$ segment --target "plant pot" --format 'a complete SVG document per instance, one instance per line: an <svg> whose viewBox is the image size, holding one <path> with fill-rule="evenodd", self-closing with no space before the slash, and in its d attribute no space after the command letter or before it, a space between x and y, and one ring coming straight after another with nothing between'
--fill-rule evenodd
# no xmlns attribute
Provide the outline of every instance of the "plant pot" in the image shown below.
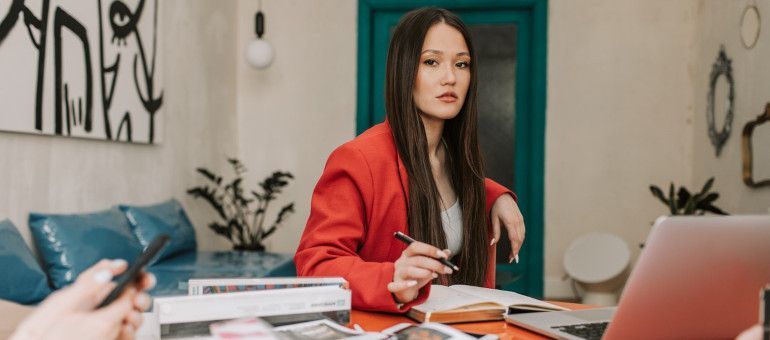
<svg viewBox="0 0 770 340"><path fill-rule="evenodd" d="M233 250L240 251L254 251L261 252L265 251L265 249L264 245L257 243L259 244L241 245L235 245L233 246Z"/></svg>

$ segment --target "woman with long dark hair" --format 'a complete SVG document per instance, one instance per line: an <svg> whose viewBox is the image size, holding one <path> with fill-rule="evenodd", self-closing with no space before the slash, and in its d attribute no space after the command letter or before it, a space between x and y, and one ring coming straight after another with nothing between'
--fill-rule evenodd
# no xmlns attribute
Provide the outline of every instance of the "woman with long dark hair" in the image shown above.
<svg viewBox="0 0 770 340"><path fill-rule="evenodd" d="M386 121L371 128L353 140L337 148L330 156L313 194L310 215L295 257L298 274L304 276L343 276L351 284L354 308L402 313L427 298L431 282L494 287L495 244L499 238L501 224L507 229L512 249L508 262L517 260L525 230L522 216L511 191L484 177L483 163L477 137L477 70L473 63L475 54L468 30L459 18L447 10L436 8L423 8L405 14L395 29L388 51L385 89ZM406 233L418 241L406 246L392 237L395 231ZM437 260L442 257L451 259L461 270L454 271Z"/></svg>

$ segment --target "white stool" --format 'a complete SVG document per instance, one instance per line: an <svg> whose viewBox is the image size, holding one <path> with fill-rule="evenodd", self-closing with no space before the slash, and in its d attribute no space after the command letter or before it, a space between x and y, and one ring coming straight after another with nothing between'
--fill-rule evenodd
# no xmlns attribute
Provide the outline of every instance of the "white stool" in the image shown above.
<svg viewBox="0 0 770 340"><path fill-rule="evenodd" d="M625 272L630 260L630 251L626 243L617 236L605 233L590 233L574 240L564 254L564 266L566 271L584 291L582 303L587 304L606 306L612 306L617 304L617 293L625 278Z"/></svg>

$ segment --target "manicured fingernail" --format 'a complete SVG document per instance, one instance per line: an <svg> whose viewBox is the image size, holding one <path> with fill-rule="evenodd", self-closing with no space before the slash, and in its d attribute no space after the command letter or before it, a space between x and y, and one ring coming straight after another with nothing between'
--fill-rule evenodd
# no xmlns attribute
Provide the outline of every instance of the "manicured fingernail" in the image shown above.
<svg viewBox="0 0 770 340"><path fill-rule="evenodd" d="M444 252L447 256L447 257L451 256L452 253L450 249L445 249Z"/></svg>
<svg viewBox="0 0 770 340"><path fill-rule="evenodd" d="M123 259L114 259L116 260L112 260L111 264L110 264L112 268L120 268L127 265L127 261Z"/></svg>
<svg viewBox="0 0 770 340"><path fill-rule="evenodd" d="M518 265L519 261L519 257L517 253L514 258L515 261Z"/></svg>
<svg viewBox="0 0 770 340"><path fill-rule="evenodd" d="M448 258L447 254L444 251L438 250L436 252L437 257L446 258Z"/></svg>
<svg viewBox="0 0 770 340"><path fill-rule="evenodd" d="M145 274L148 275L149 285L146 289L147 290L151 289L152 288L156 286L157 280L154 274L150 273Z"/></svg>
<svg viewBox="0 0 770 340"><path fill-rule="evenodd" d="M432 275L434 279L437 278L438 278L438 274L434 272L433 271Z"/></svg>
<svg viewBox="0 0 770 340"><path fill-rule="evenodd" d="M447 274L452 274L453 272L453 270L452 269L448 267L444 267L444 273Z"/></svg>
<svg viewBox="0 0 770 340"><path fill-rule="evenodd" d="M106 283L112 280L113 276L111 272L108 270L101 270L94 274L93 279L95 281L98 283Z"/></svg>
<svg viewBox="0 0 770 340"><path fill-rule="evenodd" d="M493 238L491 242L490 241L490 246L494 245L497 241L497 239Z"/></svg>
<svg viewBox="0 0 770 340"><path fill-rule="evenodd" d="M149 305L150 301L149 302L150 297L146 294L138 294L135 298L134 302L136 306L142 308L140 309L145 309L150 306Z"/></svg>
<svg viewBox="0 0 770 340"><path fill-rule="evenodd" d="M406 281L406 285L409 287L413 287L413 286L417 285L417 281L413 280L408 280L410 281Z"/></svg>

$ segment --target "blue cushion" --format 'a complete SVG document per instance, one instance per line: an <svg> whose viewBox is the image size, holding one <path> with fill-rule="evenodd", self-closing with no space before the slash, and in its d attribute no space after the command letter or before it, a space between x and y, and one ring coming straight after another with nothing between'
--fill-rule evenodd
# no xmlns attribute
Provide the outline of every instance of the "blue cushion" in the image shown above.
<svg viewBox="0 0 770 340"><path fill-rule="evenodd" d="M141 244L146 248L154 238L160 234L165 234L171 237L170 241L159 255L157 260L161 260L183 252L194 252L197 246L194 229L185 212L179 202L173 199L154 205L144 206L134 206L120 205L119 207L126 215L134 233Z"/></svg>
<svg viewBox="0 0 770 340"><path fill-rule="evenodd" d="M0 277L0 299L9 300L24 304L34 304L44 299L51 291L45 274L40 267L15 226L8 220L2 220L0 224L0 267L4 271Z"/></svg>
<svg viewBox="0 0 770 340"><path fill-rule="evenodd" d="M125 215L116 208L92 213L66 215L31 213L29 217L29 226L37 248L52 284L57 289L73 282L80 273L103 258L115 259L120 258L130 262L140 254L143 248L132 232Z"/></svg>

